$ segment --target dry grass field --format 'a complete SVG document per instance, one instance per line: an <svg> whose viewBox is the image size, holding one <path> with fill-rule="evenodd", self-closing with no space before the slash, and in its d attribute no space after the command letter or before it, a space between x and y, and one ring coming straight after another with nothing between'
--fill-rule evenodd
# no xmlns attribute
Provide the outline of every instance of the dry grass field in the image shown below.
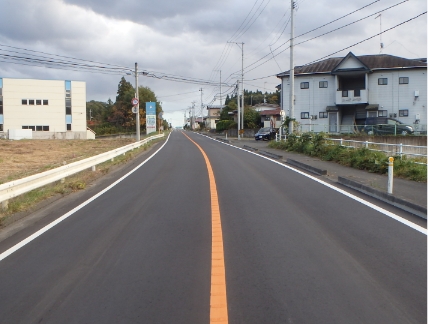
<svg viewBox="0 0 428 324"><path fill-rule="evenodd" d="M35 174L54 168L61 166L64 162L69 163L102 153L131 143L135 141L134 139L123 139L72 140L22 140L16 141L4 140L0 140L0 184Z"/></svg>

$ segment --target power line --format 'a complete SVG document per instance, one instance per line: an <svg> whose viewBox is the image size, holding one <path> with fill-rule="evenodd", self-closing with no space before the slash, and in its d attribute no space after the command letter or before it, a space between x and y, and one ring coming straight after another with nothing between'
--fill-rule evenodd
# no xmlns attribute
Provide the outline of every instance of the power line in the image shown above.
<svg viewBox="0 0 428 324"><path fill-rule="evenodd" d="M362 18L327 32L296 44L295 45L299 45L305 43L309 41L326 35L336 31L344 28L361 21L369 18L384 11L385 11L409 1L410 0L405 0L401 2L379 11L375 13ZM283 50L271 56L273 56L274 57L268 59L255 67L247 71L245 72L249 72L263 65L271 60L275 57L281 54L286 51L289 47L288 47ZM247 66L244 68L246 69L259 62L265 58L269 56L269 54L267 54L267 55ZM288 41L287 42L283 44L272 51L274 52L287 43ZM300 34L299 36L295 37L294 39L301 36ZM305 33L301 35L303 35L308 34L306 33Z"/></svg>

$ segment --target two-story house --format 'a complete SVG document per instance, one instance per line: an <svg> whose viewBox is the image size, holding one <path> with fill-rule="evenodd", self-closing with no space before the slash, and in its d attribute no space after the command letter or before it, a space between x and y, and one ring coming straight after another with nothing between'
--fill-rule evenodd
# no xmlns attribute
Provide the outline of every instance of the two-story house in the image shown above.
<svg viewBox="0 0 428 324"><path fill-rule="evenodd" d="M426 59L408 59L385 54L356 56L351 52L345 57L329 58L319 62L303 66L295 66L294 109L294 117L301 125L302 131L325 131L333 133L358 131L358 125L362 125L367 117L393 117L408 125L415 124L426 131L427 115L427 68ZM290 99L290 72L286 71L277 75L282 81L282 106L289 117Z"/></svg>
<svg viewBox="0 0 428 324"><path fill-rule="evenodd" d="M223 105L207 105L208 115L205 120L207 128L212 129L216 129L216 124L220 119L220 114L221 110L226 106Z"/></svg>

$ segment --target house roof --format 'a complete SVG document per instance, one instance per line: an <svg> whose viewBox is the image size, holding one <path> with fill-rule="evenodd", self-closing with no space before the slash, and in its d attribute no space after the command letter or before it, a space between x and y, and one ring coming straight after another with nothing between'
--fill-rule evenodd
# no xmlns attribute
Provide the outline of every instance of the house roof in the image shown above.
<svg viewBox="0 0 428 324"><path fill-rule="evenodd" d="M225 108L225 105L207 105L207 107L205 108L210 109L221 109Z"/></svg>
<svg viewBox="0 0 428 324"><path fill-rule="evenodd" d="M359 61L372 71L374 70L381 69L408 68L425 67L426 69L427 63L422 59L408 59L396 56L385 54L380 54L378 55L371 55L355 56ZM331 73L343 60L352 55L353 57L352 51L345 57L341 57L329 58L315 63L302 66L295 66L295 75L304 74ZM278 79L290 75L290 70L277 75Z"/></svg>
<svg viewBox="0 0 428 324"><path fill-rule="evenodd" d="M266 107L273 108L277 108L281 107L277 104L261 103L259 104L257 104L252 107L255 108L261 108Z"/></svg>
<svg viewBox="0 0 428 324"><path fill-rule="evenodd" d="M280 113L281 109L276 109L274 110L267 110L261 111L258 113L262 116L265 116L280 115Z"/></svg>

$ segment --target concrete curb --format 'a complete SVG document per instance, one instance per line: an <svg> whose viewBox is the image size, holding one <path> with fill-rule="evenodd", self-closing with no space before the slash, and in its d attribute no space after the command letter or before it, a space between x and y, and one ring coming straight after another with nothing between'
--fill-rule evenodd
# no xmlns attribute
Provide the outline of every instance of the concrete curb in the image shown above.
<svg viewBox="0 0 428 324"><path fill-rule="evenodd" d="M411 213L427 220L427 209L423 207L396 197L385 192L381 191L375 189L352 180L344 177L338 176L338 182L346 186L378 199L388 203L396 207Z"/></svg>
<svg viewBox="0 0 428 324"><path fill-rule="evenodd" d="M226 142L224 143L229 143L231 142L227 139L225 139L217 137L215 139L219 141Z"/></svg>
<svg viewBox="0 0 428 324"><path fill-rule="evenodd" d="M314 173L318 175L327 175L327 170L320 169L303 163L292 159L288 159L287 158L286 163L300 168L310 172Z"/></svg>

